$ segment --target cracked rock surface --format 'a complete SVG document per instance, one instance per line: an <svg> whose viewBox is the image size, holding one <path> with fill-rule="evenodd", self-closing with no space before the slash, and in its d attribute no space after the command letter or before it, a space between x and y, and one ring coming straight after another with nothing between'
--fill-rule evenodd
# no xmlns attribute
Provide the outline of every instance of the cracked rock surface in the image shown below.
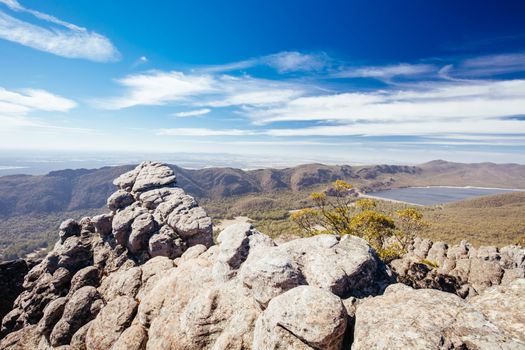
<svg viewBox="0 0 525 350"><path fill-rule="evenodd" d="M176 176L165 164L145 162L114 181L118 189L108 200L109 213L62 224L55 248L25 275L22 290L2 322L0 349L120 350L211 349L328 349L525 349L525 281L519 269L523 267L523 248L517 247L475 249L466 245L454 247L418 240L409 255L393 265L399 276L378 259L373 249L361 238L350 236L321 235L293 240L279 245L249 224L235 224L222 231L213 245L211 220L193 198L175 185ZM397 283L395 279L421 272L408 266L403 276L405 261L414 264L424 258L438 260L441 268L467 279L463 284L476 290L466 298L459 297L457 290L443 291L445 283L435 285L421 281L429 278L429 271L406 280L408 285ZM497 270L492 263L497 263L504 272L500 279ZM447 265L447 259L456 261L454 267ZM461 269L468 264L468 273Z"/></svg>

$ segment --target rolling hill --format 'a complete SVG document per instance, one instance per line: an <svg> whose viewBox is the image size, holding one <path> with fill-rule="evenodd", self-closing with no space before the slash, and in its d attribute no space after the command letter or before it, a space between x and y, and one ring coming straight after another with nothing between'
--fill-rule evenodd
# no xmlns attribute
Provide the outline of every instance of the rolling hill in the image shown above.
<svg viewBox="0 0 525 350"><path fill-rule="evenodd" d="M492 187L525 188L525 165L494 163L465 164L440 161L433 161L416 166L388 165L354 166L333 166L318 164L307 164L290 168L246 170L230 168L185 169L171 164L177 176L178 185L197 198L215 219L250 213L261 221L265 221L265 227L271 231L277 221L285 219L288 210L308 205L308 193L318 189L337 179L344 179L364 191L369 191L409 186L446 185L460 186L467 185ZM0 177L0 261L3 256L15 257L41 248L54 241L56 230L61 220L71 217L79 219L83 216L105 211L106 198L115 190L112 180L121 174L132 169L134 165L94 169L83 169L54 171L42 176L14 175ZM484 203L485 198L468 202L445 205L442 210L428 211L433 220L438 223L436 227L442 230L443 236L455 241L462 233L467 234L475 227L482 221L475 221L477 215L490 217L499 222L513 215L519 215L520 208L510 208L506 198L504 209L493 210L494 201L489 203L483 214L473 207L477 203ZM284 223L281 230L289 230L289 223ZM509 241L515 234L513 233L502 241ZM509 227L498 227L505 232L509 232ZM485 237L478 242L486 242L491 237ZM462 222L462 215L470 219ZM492 213L498 213L495 218Z"/></svg>

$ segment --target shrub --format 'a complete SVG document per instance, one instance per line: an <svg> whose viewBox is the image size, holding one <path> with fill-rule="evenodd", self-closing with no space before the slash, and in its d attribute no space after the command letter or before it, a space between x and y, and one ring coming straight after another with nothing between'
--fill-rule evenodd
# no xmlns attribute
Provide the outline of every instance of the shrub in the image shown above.
<svg viewBox="0 0 525 350"><path fill-rule="evenodd" d="M324 192L313 192L310 197L314 204L313 208L302 209L291 214L291 219L308 235L330 232L341 235L352 234L366 239L384 261L390 261L400 256L405 250L405 240L401 239L404 235L396 229L394 219L383 213L373 210L378 206L373 199L358 199L350 193L351 185L339 179L332 184L331 196L327 196Z"/></svg>

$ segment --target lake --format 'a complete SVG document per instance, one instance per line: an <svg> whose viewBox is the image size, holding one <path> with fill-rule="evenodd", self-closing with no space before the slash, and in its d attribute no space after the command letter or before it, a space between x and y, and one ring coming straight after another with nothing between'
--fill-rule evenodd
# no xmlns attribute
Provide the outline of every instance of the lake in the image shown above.
<svg viewBox="0 0 525 350"><path fill-rule="evenodd" d="M427 187L413 187L394 189L369 193L370 196L398 201L421 205L433 205L445 203L476 197L495 194L519 191L515 189L486 188L474 187L458 187L436 186L429 186Z"/></svg>

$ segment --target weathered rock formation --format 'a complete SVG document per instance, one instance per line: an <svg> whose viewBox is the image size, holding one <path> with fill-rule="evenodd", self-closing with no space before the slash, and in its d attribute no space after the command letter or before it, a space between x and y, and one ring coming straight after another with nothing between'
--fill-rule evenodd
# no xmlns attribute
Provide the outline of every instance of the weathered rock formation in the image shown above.
<svg viewBox="0 0 525 350"><path fill-rule="evenodd" d="M39 261L37 260L27 260L19 259L17 260L0 263L0 319L2 319L12 308L14 302L17 297L23 290L23 285L24 277L32 267L36 265Z"/></svg>
<svg viewBox="0 0 525 350"><path fill-rule="evenodd" d="M402 258L391 262L392 269L398 276L398 281L416 288L432 288L454 293L463 298L470 298L479 294L489 287L499 285L507 285L518 278L525 278L525 249L517 246L507 246L499 249L493 246L486 246L475 248L465 241L450 247L442 242L433 242L427 239L416 238L409 252Z"/></svg>
<svg viewBox="0 0 525 350"><path fill-rule="evenodd" d="M525 298L525 279L506 277L510 281L483 291L471 280L467 280L479 295L464 299L452 293L428 289L417 289L395 282L395 276L364 240L351 236L322 235L294 240L280 245L248 224L233 225L222 231L213 246L211 220L194 199L175 186L175 176L170 169L158 163L146 162L115 180L118 190L107 200L111 213L83 219L79 222L67 221L60 226L59 241L43 261L28 272L23 283L24 290L17 298L12 309L3 319L0 349L113 349L255 349L398 349L525 349L525 321L523 313ZM522 249L515 248L512 257L517 259Z"/></svg>

